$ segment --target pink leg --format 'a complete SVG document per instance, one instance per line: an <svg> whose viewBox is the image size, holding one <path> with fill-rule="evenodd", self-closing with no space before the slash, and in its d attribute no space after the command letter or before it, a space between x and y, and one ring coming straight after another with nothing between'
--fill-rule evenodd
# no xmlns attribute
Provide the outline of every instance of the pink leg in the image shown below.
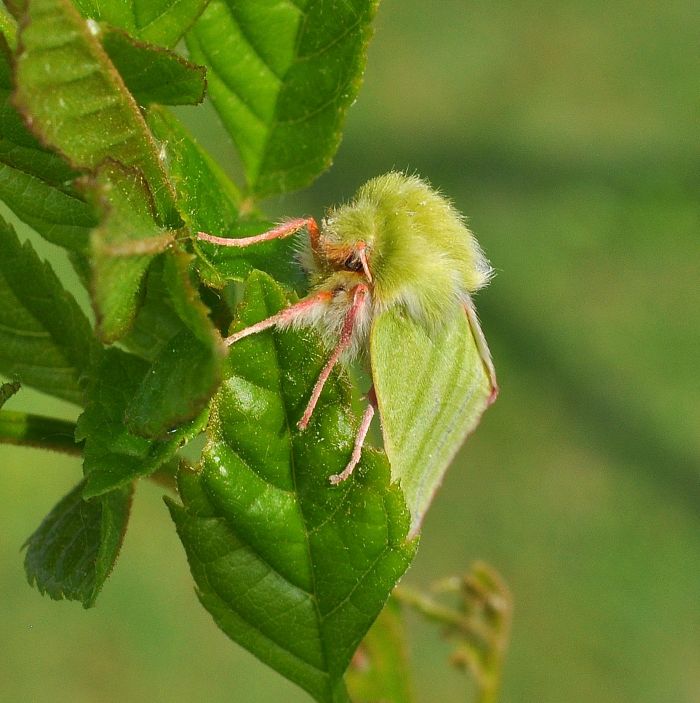
<svg viewBox="0 0 700 703"><path fill-rule="evenodd" d="M297 303L264 320L249 326L230 336L224 339L224 344L229 346L250 335L255 334L264 330L282 323L290 322L296 316L314 306L328 303L332 298L332 294L328 291L323 291L319 293L303 299Z"/></svg>
<svg viewBox="0 0 700 703"><path fill-rule="evenodd" d="M229 247L243 247L278 238L283 238L292 235L305 227L308 229L312 241L316 241L319 235L319 231L316 221L312 218L297 218L283 223L266 232L253 236L242 238L228 238L216 236L203 232L198 232L196 237L200 240Z"/></svg>
<svg viewBox="0 0 700 703"><path fill-rule="evenodd" d="M305 411L297 426L300 430L306 429L325 384L340 357L350 344L357 315L368 293L367 285L359 284L353 290L353 302L345 317L340 339L318 378L314 387Z"/></svg>
<svg viewBox="0 0 700 703"><path fill-rule="evenodd" d="M364 413L357 433L353 450L350 460L345 468L341 473L330 476L329 480L332 485L336 485L344 481L349 477L360 460L364 442L376 409L370 401Z"/></svg>

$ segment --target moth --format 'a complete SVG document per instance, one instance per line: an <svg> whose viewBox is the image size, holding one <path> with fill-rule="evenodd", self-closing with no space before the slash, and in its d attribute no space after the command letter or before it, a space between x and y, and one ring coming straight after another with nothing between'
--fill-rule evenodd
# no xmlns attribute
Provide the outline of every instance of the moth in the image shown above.
<svg viewBox="0 0 700 703"><path fill-rule="evenodd" d="M310 290L307 296L273 316L227 337L227 346L269 328L312 327L319 332L330 352L298 424L300 430L307 428L326 382L337 362L351 362L362 354L368 362L373 383L346 469L328 479L334 485L346 480L357 466L374 413L379 409L385 446L394 475L400 478L414 517L424 509L452 457L485 408L495 400L498 388L491 356L475 312L472 295L487 284L493 271L464 219L446 198L417 176L392 171L365 183L350 202L329 210L319 225L312 217L290 219L259 235L234 239L198 232L198 240L229 247L244 247L307 230L299 254L300 263L309 276Z"/></svg>

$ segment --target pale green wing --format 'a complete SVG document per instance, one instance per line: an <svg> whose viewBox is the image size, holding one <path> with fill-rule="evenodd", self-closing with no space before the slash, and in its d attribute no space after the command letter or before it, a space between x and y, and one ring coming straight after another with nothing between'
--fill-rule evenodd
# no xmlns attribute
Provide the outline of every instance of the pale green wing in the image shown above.
<svg viewBox="0 0 700 703"><path fill-rule="evenodd" d="M430 335L425 329L397 310L389 310L379 315L373 323L370 342L372 375L380 412L385 449L391 464L392 477L400 481L412 519L412 533L416 532L450 462L468 434L476 427L483 412L495 396L495 379L486 344L473 311L459 315L441 331Z"/></svg>

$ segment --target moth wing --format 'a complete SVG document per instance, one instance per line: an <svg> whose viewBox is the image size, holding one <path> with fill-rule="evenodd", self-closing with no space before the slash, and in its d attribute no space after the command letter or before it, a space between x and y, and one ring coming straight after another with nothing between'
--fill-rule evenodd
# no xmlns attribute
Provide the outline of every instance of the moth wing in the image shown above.
<svg viewBox="0 0 700 703"><path fill-rule="evenodd" d="M389 310L380 314L373 323L370 339L370 357L372 376L380 413L385 449L391 465L392 479L399 480L412 518L411 533L415 534L449 464L467 436L477 425L482 414L495 397L495 379L488 349L473 308L465 314L456 315L453 323L432 334L399 311Z"/></svg>

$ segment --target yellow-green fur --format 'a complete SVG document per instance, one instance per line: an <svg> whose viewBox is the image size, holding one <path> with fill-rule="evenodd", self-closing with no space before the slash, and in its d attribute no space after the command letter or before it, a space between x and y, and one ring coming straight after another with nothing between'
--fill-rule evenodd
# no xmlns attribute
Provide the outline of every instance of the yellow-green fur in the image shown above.
<svg viewBox="0 0 700 703"><path fill-rule="evenodd" d="M401 306L416 322L433 329L447 323L451 316L462 311L462 303L468 301L469 294L484 286L489 280L491 269L474 237L459 214L449 201L418 177L392 172L373 179L364 184L351 202L331 210L321 224L321 239L330 245L354 247L361 241L367 245L367 259L373 279L372 294L372 309L375 314L394 306ZM310 271L315 289L348 288L357 282L358 274L308 251L304 253L303 262Z"/></svg>

